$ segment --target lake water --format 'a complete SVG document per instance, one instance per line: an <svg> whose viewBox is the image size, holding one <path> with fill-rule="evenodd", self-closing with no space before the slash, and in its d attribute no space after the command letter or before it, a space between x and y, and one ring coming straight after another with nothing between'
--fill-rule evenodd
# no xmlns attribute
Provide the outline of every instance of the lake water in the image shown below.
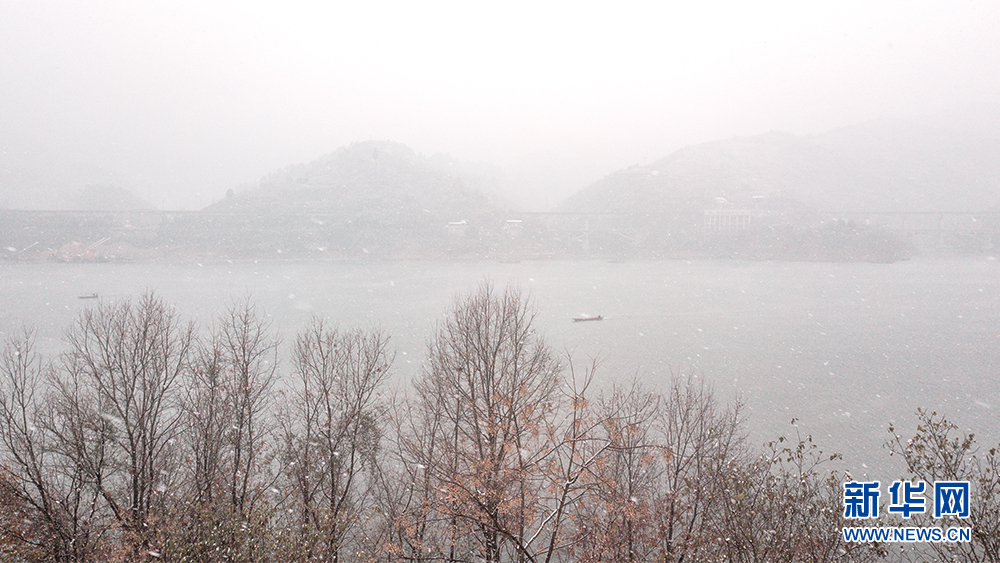
<svg viewBox="0 0 1000 563"><path fill-rule="evenodd" d="M401 386L418 373L428 338L459 292L467 292L487 278L496 284L519 283L535 301L538 327L552 347L570 353L579 365L601 357L600 383L637 376L653 387L680 372L692 372L712 385L723 401L739 396L746 404L751 438L756 444L790 432L792 418L826 450L844 453L844 465L858 477L873 469L898 471L882 447L890 420L910 436L915 425L913 413L919 406L939 411L982 438L983 445L997 443L1000 381L1000 262L972 258L959 260L917 260L888 264L796 263L717 261L660 261L616 263L593 261L528 261L512 264L489 262L320 262L254 261L229 263L117 264L0 263L0 329L5 337L23 322L38 328L40 349L48 356L62 350L61 333L82 309L94 303L77 297L96 292L103 299L139 295L149 288L205 327L234 297L249 293L268 314L287 346L312 315L323 316L341 327L378 326L389 332L396 347L395 382ZM603 315L604 321L573 323L571 318L580 314Z"/></svg>

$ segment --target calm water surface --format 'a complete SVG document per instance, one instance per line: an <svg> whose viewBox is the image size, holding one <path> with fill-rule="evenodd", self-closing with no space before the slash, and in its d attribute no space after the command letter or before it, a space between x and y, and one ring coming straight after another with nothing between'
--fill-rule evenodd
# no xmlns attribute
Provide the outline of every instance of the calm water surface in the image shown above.
<svg viewBox="0 0 1000 563"><path fill-rule="evenodd" d="M95 292L103 299L137 296L151 289L205 327L233 298L249 293L273 321L287 345L313 314L342 327L377 326L389 332L397 349L396 381L401 387L419 371L427 340L458 292L467 292L484 280L519 283L535 300L539 328L551 346L571 354L579 365L600 357L600 382L637 376L653 387L679 372L693 372L712 385L725 401L739 396L746 403L751 439L757 443L791 432L792 418L826 450L843 452L846 466L855 474L896 469L882 447L890 420L912 435L914 409L924 407L944 413L988 443L997 443L1000 398L1000 262L981 259L917 260L892 264L859 264L681 261L609 263L595 261L498 263L490 262L268 262L144 264L0 264L0 331L5 336L25 322L39 329L39 348L49 356L62 350L61 331L92 301L77 298ZM572 317L582 314L605 316L602 322L573 323Z"/></svg>

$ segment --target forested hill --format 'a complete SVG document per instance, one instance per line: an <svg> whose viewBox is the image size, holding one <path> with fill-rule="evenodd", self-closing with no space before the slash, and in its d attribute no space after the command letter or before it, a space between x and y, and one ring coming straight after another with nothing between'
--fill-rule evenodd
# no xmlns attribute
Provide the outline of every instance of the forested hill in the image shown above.
<svg viewBox="0 0 1000 563"><path fill-rule="evenodd" d="M934 123L882 119L813 136L800 136L778 132L688 146L648 165L638 165L613 173L581 190L562 204L558 211L581 213L617 213L627 224L642 253L665 256L692 253L755 259L835 260L891 261L905 258L928 243L886 220L893 212L995 212L1000 204L1000 131ZM961 252L979 252L990 249L990 233L1000 228L993 215L983 215L970 229L955 231L955 236L927 238L939 249L949 247Z"/></svg>
<svg viewBox="0 0 1000 563"><path fill-rule="evenodd" d="M447 169L455 165L446 160L424 158L405 145L384 141L366 141L348 145L308 163L295 164L265 176L256 188L232 195L206 209L213 212L268 211L275 212L322 212L353 219L382 221L407 217L430 217L436 220L454 221L493 211L496 205L482 190L471 187L469 180Z"/></svg>
<svg viewBox="0 0 1000 563"><path fill-rule="evenodd" d="M232 194L203 210L206 220L212 223L199 229L205 236L220 239L227 254L258 254L271 251L338 256L368 255L387 256L415 253L423 256L462 250L456 246L472 246L470 241L478 241L476 229L496 223L502 224L507 205L489 193L490 179L470 174L445 157L425 158L404 145L383 141L367 141L349 145L308 163L292 165L266 176L256 188ZM462 229L462 237L450 236L455 229Z"/></svg>
<svg viewBox="0 0 1000 563"><path fill-rule="evenodd" d="M1000 135L932 124L883 119L812 136L799 136L777 132L688 146L652 163L616 172L584 188L560 207L567 211L613 210L628 213L683 207L711 208L719 197L737 206L748 204L753 196L764 196L771 200L793 200L822 211L983 211L1000 205Z"/></svg>

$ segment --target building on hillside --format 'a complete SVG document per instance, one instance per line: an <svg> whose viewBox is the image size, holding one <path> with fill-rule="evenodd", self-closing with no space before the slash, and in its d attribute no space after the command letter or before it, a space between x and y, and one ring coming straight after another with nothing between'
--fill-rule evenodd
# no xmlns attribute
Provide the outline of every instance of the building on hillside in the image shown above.
<svg viewBox="0 0 1000 563"><path fill-rule="evenodd" d="M446 226L446 231L450 236L459 237L463 236L468 228L468 224L467 220L463 219L464 220L448 222Z"/></svg>
<svg viewBox="0 0 1000 563"><path fill-rule="evenodd" d="M704 211L704 227L706 233L715 233L736 232L746 230L750 228L753 210L749 209L711 209Z"/></svg>

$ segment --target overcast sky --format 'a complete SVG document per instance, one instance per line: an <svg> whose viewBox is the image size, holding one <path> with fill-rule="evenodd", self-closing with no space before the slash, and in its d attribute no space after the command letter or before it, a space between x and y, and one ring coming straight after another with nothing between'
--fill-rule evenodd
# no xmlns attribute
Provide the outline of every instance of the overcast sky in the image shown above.
<svg viewBox="0 0 1000 563"><path fill-rule="evenodd" d="M776 130L807 134L881 117L911 117L965 105L1000 101L1000 2L991 1L681 2L392 2L370 1L296 3L0 0L0 149L8 178L60 170L72 177L107 178L165 208L200 208L243 184L255 184L263 174L291 163L308 161L353 141L387 138L427 155L444 152L464 161L493 163L507 171L515 195L538 207L548 205L616 169L660 158L685 145Z"/></svg>

